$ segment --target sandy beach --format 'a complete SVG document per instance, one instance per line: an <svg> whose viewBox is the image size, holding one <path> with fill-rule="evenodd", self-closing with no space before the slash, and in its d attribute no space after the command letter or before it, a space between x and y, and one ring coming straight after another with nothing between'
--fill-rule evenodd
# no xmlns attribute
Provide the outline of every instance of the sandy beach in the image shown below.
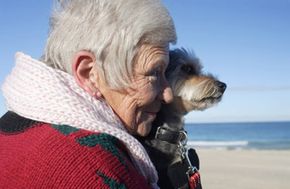
<svg viewBox="0 0 290 189"><path fill-rule="evenodd" d="M290 151L260 150L243 150L197 149L201 163L201 169L203 188L206 189L285 189L290 188Z"/></svg>

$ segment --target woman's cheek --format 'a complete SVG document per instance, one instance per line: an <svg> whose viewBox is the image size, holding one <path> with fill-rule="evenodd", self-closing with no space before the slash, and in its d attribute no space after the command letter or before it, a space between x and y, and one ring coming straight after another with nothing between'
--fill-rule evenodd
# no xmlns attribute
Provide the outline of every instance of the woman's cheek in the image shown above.
<svg viewBox="0 0 290 189"><path fill-rule="evenodd" d="M155 86L152 86L152 85L148 87L145 93L144 98L146 98L147 102L149 102L149 103L154 101L159 93L160 90L159 87Z"/></svg>

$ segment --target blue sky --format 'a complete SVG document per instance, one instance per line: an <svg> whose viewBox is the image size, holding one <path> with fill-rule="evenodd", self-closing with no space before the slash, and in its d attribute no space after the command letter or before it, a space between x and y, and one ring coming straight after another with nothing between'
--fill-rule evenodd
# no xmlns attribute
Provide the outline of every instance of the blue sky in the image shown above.
<svg viewBox="0 0 290 189"><path fill-rule="evenodd" d="M166 0L162 0L175 21L178 38L178 42L174 47L183 47L194 50L196 55L200 58L204 66L204 70L217 76L221 80L227 83L228 88L221 103L213 108L200 112L193 112L186 116L186 122L269 121L290 120L290 18L290 0ZM3 83L5 77L10 71L14 64L14 55L16 51L22 51L36 58L41 56L48 32L48 22L52 4L52 0L29 0L21 1L12 0L0 2L0 66L0 83ZM1 94L0 99L0 115L5 112L4 100Z"/></svg>

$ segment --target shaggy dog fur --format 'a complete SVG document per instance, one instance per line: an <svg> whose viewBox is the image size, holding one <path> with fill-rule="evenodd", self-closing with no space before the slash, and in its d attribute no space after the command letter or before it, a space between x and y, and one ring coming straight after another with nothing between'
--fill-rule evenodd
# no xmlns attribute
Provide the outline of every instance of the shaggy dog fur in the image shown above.
<svg viewBox="0 0 290 189"><path fill-rule="evenodd" d="M173 144L167 141L159 140L156 136L157 129L159 126L174 132L184 131L184 126L183 117L189 112L195 110L204 110L218 103L221 99L226 88L226 84L217 80L212 74L206 74L202 72L202 67L198 59L190 53L183 49L177 49L170 52L170 62L166 71L166 77L174 93L174 99L172 103L163 105L154 122L149 136L139 139L144 146L148 153L158 172L159 178L159 187L167 189L177 187L170 175L174 174L178 177L177 173L170 173L170 166L183 161L179 148L179 144ZM186 183L187 185L187 180L182 181Z"/></svg>

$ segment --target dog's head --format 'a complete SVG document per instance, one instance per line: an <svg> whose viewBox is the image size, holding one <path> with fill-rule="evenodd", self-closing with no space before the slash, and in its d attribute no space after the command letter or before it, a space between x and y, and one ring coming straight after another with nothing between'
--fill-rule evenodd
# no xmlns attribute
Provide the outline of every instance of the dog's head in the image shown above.
<svg viewBox="0 0 290 189"><path fill-rule="evenodd" d="M202 70L202 66L197 58L193 54L189 52L184 49L177 49L170 51L170 62L166 71L166 76L173 91L174 97L173 103L170 105L178 112L184 115L193 110L203 110L212 106L218 103L222 98L224 92L226 88L226 84L220 81L211 74L205 74Z"/></svg>

